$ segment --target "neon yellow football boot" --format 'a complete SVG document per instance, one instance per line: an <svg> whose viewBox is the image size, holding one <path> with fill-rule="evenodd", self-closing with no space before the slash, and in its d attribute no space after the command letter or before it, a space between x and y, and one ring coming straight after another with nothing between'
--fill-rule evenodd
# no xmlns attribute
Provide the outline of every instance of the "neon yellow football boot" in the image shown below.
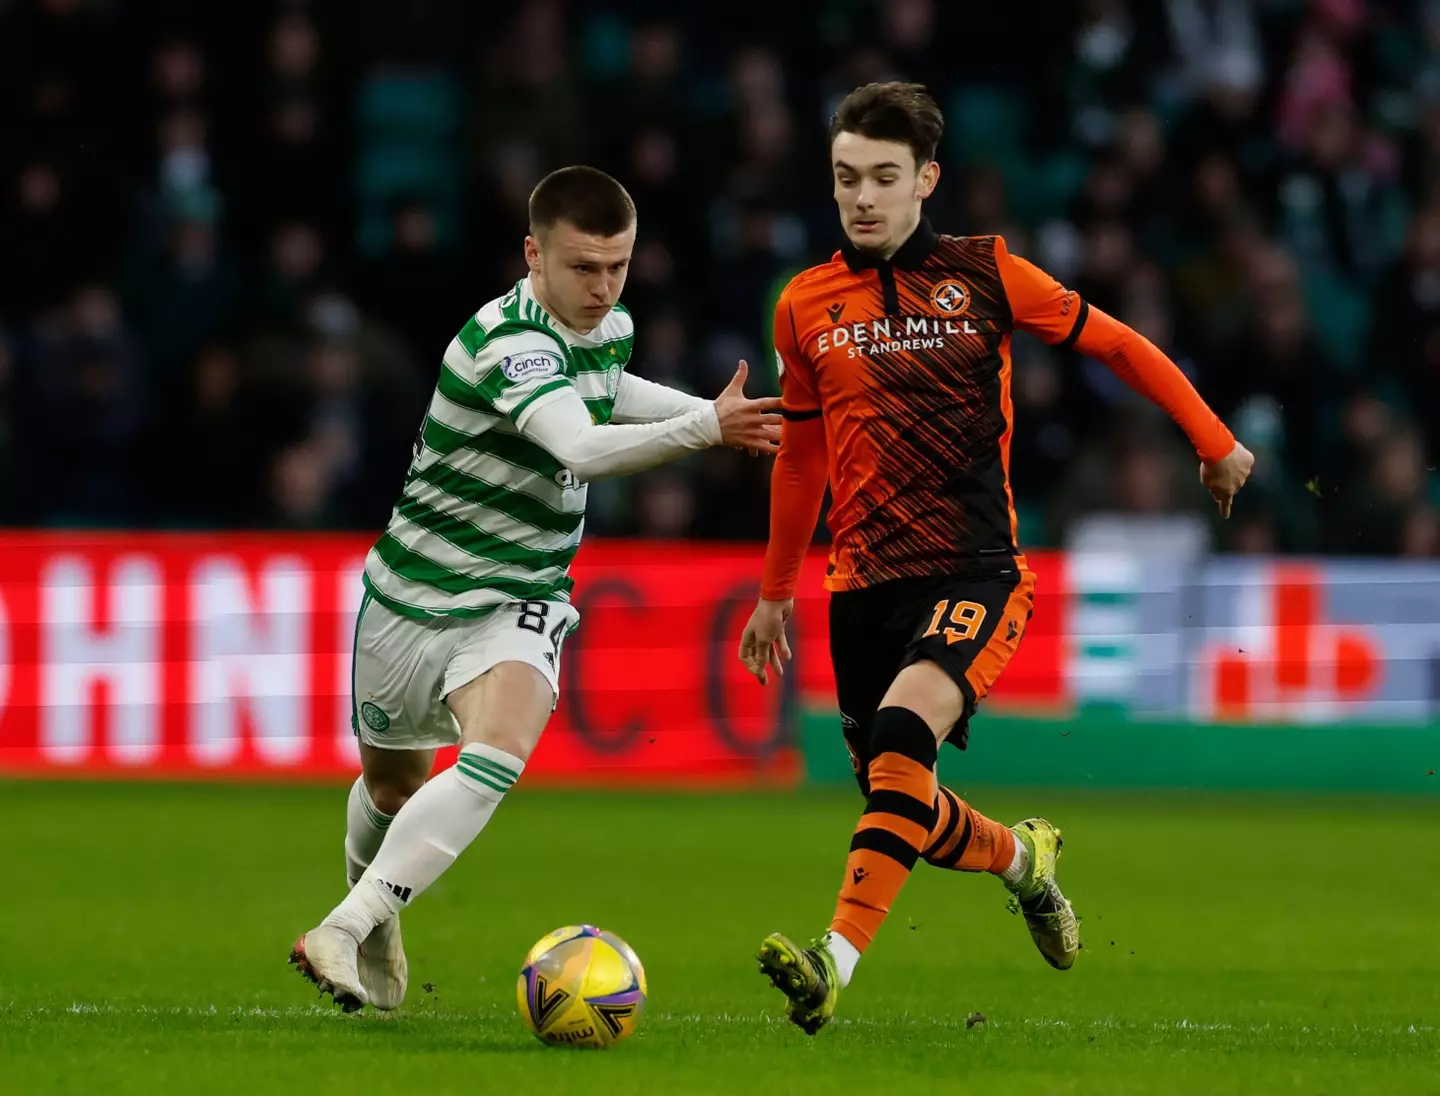
<svg viewBox="0 0 1440 1096"><path fill-rule="evenodd" d="M1032 939L1043 957L1055 969L1066 970L1072 967L1080 949L1078 920L1069 902L1060 890L1055 878L1056 864L1063 847L1061 831L1043 818L1031 818L1012 826L1012 831L1028 852L1029 867L1024 879L1010 887L1012 894L1009 904L1010 912L1023 914Z"/></svg>
<svg viewBox="0 0 1440 1096"><path fill-rule="evenodd" d="M834 958L825 944L819 941L804 949L798 947L781 934L772 934L763 941L758 955L759 969L788 999L786 1018L812 1036L833 1018L840 989L840 979Z"/></svg>

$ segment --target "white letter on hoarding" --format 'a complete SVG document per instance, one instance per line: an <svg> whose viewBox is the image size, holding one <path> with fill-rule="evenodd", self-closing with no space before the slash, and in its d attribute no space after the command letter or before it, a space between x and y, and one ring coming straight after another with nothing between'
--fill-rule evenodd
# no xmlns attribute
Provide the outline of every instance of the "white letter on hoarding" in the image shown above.
<svg viewBox="0 0 1440 1096"><path fill-rule="evenodd" d="M361 579L364 569L364 558L362 557L347 565L342 565L335 574L335 581L339 584L336 602L339 607L336 633L342 655L338 662L339 679L336 683L339 721L336 729L339 736L338 753L342 759L352 764L359 764L358 743L351 724L355 626L356 618L365 593Z"/></svg>
<svg viewBox="0 0 1440 1096"><path fill-rule="evenodd" d="M8 704L11 681L11 646L9 620L3 596L0 596L0 722L3 722L5 710Z"/></svg>
<svg viewBox="0 0 1440 1096"><path fill-rule="evenodd" d="M43 755L60 764L82 764L97 752L97 744L90 740L90 689L98 679L109 684L110 721L109 752L119 764L141 766L154 759L160 749L160 620L163 602L161 571L154 560L143 556L126 556L114 562L107 577L96 580L91 564L81 556L67 555L52 559L42 572L40 618L41 639L40 744ZM111 625L103 634L97 630L92 612L95 597L108 595Z"/></svg>
<svg viewBox="0 0 1440 1096"><path fill-rule="evenodd" d="M217 767L234 761L240 750L239 703L248 698L255 736L255 751L264 761L279 766L296 766L309 750L308 687L311 663L309 640L311 608L311 576L301 560L289 557L271 559L261 570L258 583L261 605L253 605L245 570L237 560L213 556L198 563L192 577L192 645L189 682L193 716L189 746L192 756L202 765Z"/></svg>

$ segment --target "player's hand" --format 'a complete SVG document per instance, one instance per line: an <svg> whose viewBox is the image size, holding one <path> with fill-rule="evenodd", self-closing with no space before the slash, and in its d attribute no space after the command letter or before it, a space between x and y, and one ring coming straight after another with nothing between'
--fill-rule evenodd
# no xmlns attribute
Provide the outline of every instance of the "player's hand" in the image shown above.
<svg viewBox="0 0 1440 1096"><path fill-rule="evenodd" d="M763 685L768 684L768 670L772 665L777 675L784 675L783 663L793 658L785 633L785 626L794 609L794 598L777 601L761 599L758 603L743 631L739 649L739 658L746 669Z"/></svg>
<svg viewBox="0 0 1440 1096"><path fill-rule="evenodd" d="M1238 442L1226 457L1215 463L1202 463L1200 467L1200 479L1216 501L1223 518L1229 519L1234 497L1247 481L1254 465L1254 455L1244 446Z"/></svg>
<svg viewBox="0 0 1440 1096"><path fill-rule="evenodd" d="M743 395L743 388L748 375L748 364L741 359L734 377L714 402L719 420L723 445L744 449L755 453L776 451L779 446L782 420L779 412L781 401L779 397L748 398Z"/></svg>

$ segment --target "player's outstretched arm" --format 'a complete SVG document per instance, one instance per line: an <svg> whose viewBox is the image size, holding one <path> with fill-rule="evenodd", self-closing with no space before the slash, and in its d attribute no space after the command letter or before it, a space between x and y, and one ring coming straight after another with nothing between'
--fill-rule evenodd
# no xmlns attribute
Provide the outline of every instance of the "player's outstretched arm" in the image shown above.
<svg viewBox="0 0 1440 1096"><path fill-rule="evenodd" d="M645 423L666 421L706 406L711 402L678 389L625 373L621 378L610 422L620 424ZM744 449L752 456L758 456L763 448L747 446L735 446Z"/></svg>
<svg viewBox="0 0 1440 1096"><path fill-rule="evenodd" d="M610 422L617 424L633 424L665 421L703 408L713 401L627 373L622 372Z"/></svg>
<svg viewBox="0 0 1440 1096"><path fill-rule="evenodd" d="M1080 299L1045 272L1020 257L1008 255L1003 239L995 238L995 257L1017 327L1033 332L1049 343L1070 347L1105 364L1135 390L1164 409L1185 433L1201 458L1200 479L1215 499L1223 517L1229 517L1234 496L1246 482L1253 465L1253 455L1232 435L1170 358L1140 333Z"/></svg>
<svg viewBox="0 0 1440 1096"><path fill-rule="evenodd" d="M1079 351L1104 363L1135 390L1163 408L1184 431L1201 458L1200 480L1213 496L1223 517L1229 518L1234 497L1247 480L1254 463L1253 455L1235 439L1172 360L1143 335L1098 309L1090 308L1087 324L1074 345Z"/></svg>
<svg viewBox="0 0 1440 1096"><path fill-rule="evenodd" d="M760 600L743 632L738 656L747 669L763 684L767 684L769 667L783 675L783 665L792 655L783 629L793 609L793 596L799 573L817 522L828 480L828 468L824 421L819 418L784 422L780 450L773 469L770 511L770 532L766 553Z"/></svg>
<svg viewBox="0 0 1440 1096"><path fill-rule="evenodd" d="M571 389L559 390L517 420L519 430L546 449L583 481L634 473L668 462L689 453L721 444L770 451L778 448L780 431L779 398L747 399L742 392L747 368L742 361L735 377L718 398L677 417L647 424L595 425L581 398Z"/></svg>

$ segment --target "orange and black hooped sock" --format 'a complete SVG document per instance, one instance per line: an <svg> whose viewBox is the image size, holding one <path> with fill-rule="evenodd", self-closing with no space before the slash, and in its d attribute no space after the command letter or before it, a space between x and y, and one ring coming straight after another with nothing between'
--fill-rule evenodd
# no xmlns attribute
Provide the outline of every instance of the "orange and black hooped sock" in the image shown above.
<svg viewBox="0 0 1440 1096"><path fill-rule="evenodd" d="M938 747L933 733L919 714L901 707L880 708L873 720L866 807L853 836L831 931L845 937L861 953L868 947L924 847L928 844L936 816L935 766Z"/></svg>
<svg viewBox="0 0 1440 1096"><path fill-rule="evenodd" d="M1016 837L1008 827L981 814L943 785L938 789L936 820L922 849L922 857L933 866L967 872L985 872L1001 875L1010 868L1016 854Z"/></svg>

